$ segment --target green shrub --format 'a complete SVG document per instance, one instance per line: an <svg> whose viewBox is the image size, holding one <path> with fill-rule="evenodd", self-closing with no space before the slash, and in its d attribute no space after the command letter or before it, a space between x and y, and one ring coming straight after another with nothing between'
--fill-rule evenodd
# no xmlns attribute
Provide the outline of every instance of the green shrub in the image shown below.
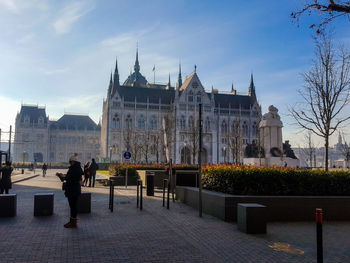
<svg viewBox="0 0 350 263"><path fill-rule="evenodd" d="M306 170L286 168L270 168L246 166L238 166L216 165L203 167L203 174L202 178L203 188L224 193L238 195L315 195L350 195L350 173L346 171L334 171L326 172L322 170Z"/></svg>
<svg viewBox="0 0 350 263"><path fill-rule="evenodd" d="M128 176L136 176L136 170L164 170L169 167L164 165L158 164L147 165L131 164L113 164L109 166L110 175L115 176L125 176L126 172L126 168L128 168ZM194 170L199 169L197 165L176 164L172 166L174 169L183 170Z"/></svg>

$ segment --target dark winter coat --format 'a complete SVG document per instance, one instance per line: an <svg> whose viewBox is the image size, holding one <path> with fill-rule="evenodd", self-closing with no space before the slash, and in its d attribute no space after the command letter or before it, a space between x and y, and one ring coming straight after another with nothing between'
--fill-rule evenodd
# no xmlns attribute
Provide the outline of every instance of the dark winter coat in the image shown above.
<svg viewBox="0 0 350 263"><path fill-rule="evenodd" d="M89 168L91 176L92 175L96 175L96 172L99 168L96 162L92 161L92 163L91 163Z"/></svg>
<svg viewBox="0 0 350 263"><path fill-rule="evenodd" d="M12 187L11 178L11 174L13 170L13 167L11 166L6 166L2 168L1 169L2 178L0 182L2 188L7 189L11 189Z"/></svg>
<svg viewBox="0 0 350 263"><path fill-rule="evenodd" d="M84 174L79 162L75 162L70 166L65 179L66 183L65 188L65 195L66 197L70 197L79 196L81 193L81 185L82 175Z"/></svg>

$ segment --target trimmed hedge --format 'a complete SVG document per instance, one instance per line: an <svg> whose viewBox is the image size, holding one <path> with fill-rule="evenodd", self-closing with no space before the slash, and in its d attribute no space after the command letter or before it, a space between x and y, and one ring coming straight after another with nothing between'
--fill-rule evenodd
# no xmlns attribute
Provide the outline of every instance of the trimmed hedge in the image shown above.
<svg viewBox="0 0 350 263"><path fill-rule="evenodd" d="M236 195L272 195L301 196L331 196L350 195L350 172L346 171L334 171L326 172L322 170L307 170L287 168L277 168L279 167L270 168L247 166L237 166L216 165L212 166L207 166L203 167L203 174L202 178L203 188L214 191Z"/></svg>
<svg viewBox="0 0 350 263"><path fill-rule="evenodd" d="M126 170L127 167L128 169L128 176L136 176L136 170L165 170L170 166L167 166L159 164L148 165L128 164L113 164L109 166L110 175L115 176L125 176ZM172 166L174 169L183 170L197 170L199 166L195 165L177 164L176 164Z"/></svg>

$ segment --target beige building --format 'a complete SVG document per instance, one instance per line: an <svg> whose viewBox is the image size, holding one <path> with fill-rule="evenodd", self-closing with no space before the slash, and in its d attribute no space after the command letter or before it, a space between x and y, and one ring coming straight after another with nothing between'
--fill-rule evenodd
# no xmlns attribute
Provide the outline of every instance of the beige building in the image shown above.
<svg viewBox="0 0 350 263"><path fill-rule="evenodd" d="M66 114L56 121L49 120L44 107L29 105L22 105L20 111L16 116L13 160L19 162L31 162L66 163L71 155L77 153L80 161L85 162L91 160L91 158L99 158L100 148L100 126L95 123L89 116L83 115L76 115Z"/></svg>

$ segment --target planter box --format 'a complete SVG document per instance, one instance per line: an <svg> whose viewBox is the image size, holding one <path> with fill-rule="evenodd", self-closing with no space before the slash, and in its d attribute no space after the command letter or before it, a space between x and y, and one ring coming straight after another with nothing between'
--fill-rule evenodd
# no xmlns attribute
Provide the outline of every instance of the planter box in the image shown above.
<svg viewBox="0 0 350 263"><path fill-rule="evenodd" d="M163 170L138 170L136 171L139 177L142 181L143 186L147 186L147 182L146 177L147 173L154 173L154 187L158 188L162 188L163 186L163 181L164 179L168 179L168 174Z"/></svg>
<svg viewBox="0 0 350 263"><path fill-rule="evenodd" d="M52 193L38 193L34 195L34 216L49 216L53 214L54 206L54 194Z"/></svg>
<svg viewBox="0 0 350 263"><path fill-rule="evenodd" d="M82 192L78 199L78 203L77 207L78 213L91 213L91 194L92 193Z"/></svg>
<svg viewBox="0 0 350 263"><path fill-rule="evenodd" d="M199 180L198 174L198 170L176 170L176 185L179 186L186 186L197 187L198 185L198 178Z"/></svg>
<svg viewBox="0 0 350 263"><path fill-rule="evenodd" d="M111 179L115 180L114 183L115 186L125 186L125 177L123 176L114 176L109 178L113 178ZM136 186L137 178L136 176L128 176L128 182L127 180L128 186ZM109 185L109 180L106 180L106 183L108 187Z"/></svg>
<svg viewBox="0 0 350 263"><path fill-rule="evenodd" d="M15 194L2 194L4 195L0 195L0 217L12 217L16 216L17 208L17 195Z"/></svg>
<svg viewBox="0 0 350 263"><path fill-rule="evenodd" d="M322 208L324 213L324 220L350 220L350 196L255 196L233 195L225 194L206 190L202 190L202 202L203 212L214 216L226 221L237 221L237 203L257 203L266 206L266 218L267 222L276 221L315 221L315 208ZM177 186L176 189L176 196L178 200L195 208L198 209L198 188Z"/></svg>

